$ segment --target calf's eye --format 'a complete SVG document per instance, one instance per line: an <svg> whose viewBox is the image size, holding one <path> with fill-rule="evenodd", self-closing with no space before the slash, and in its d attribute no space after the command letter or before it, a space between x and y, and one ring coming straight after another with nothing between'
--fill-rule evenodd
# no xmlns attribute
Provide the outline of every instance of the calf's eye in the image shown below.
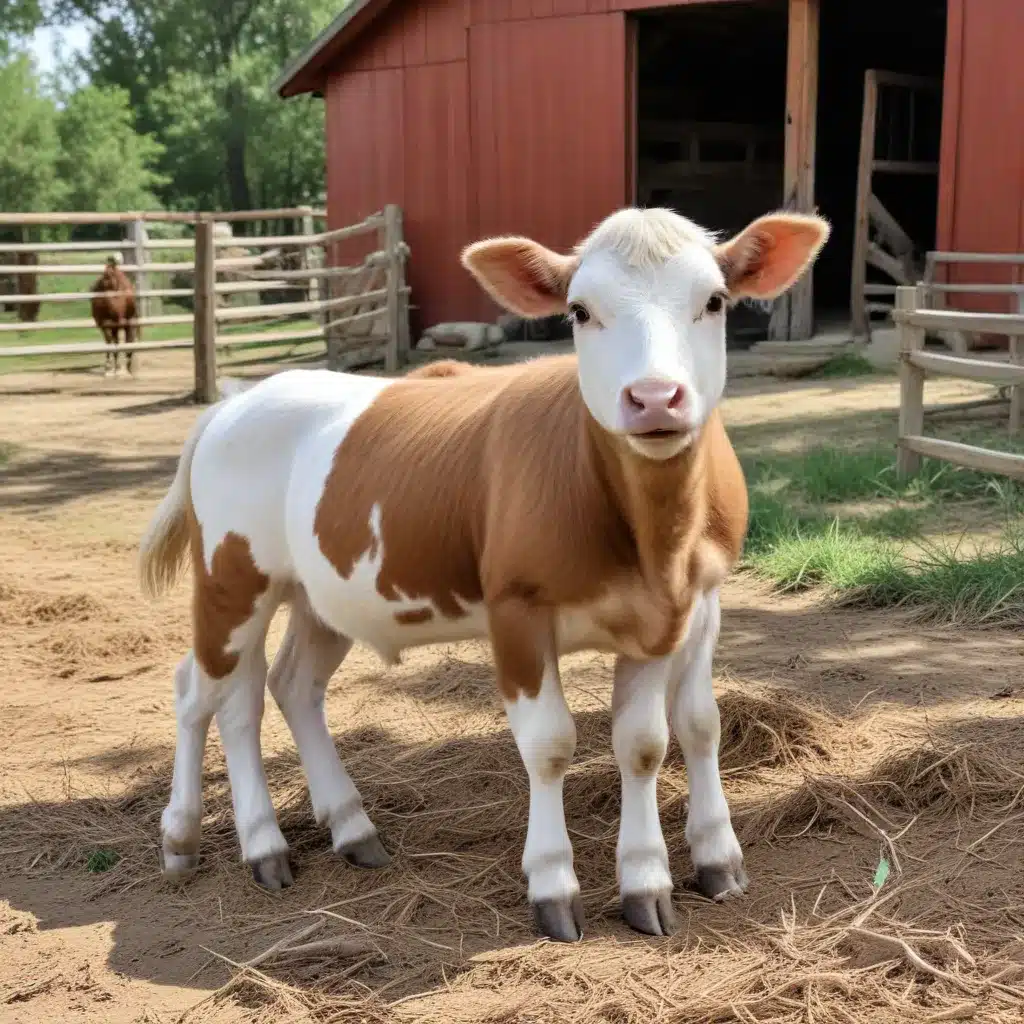
<svg viewBox="0 0 1024 1024"><path fill-rule="evenodd" d="M722 311L724 307L724 299L722 295L716 293L709 298L705 307L706 314L714 315Z"/></svg>
<svg viewBox="0 0 1024 1024"><path fill-rule="evenodd" d="M571 322L578 326L584 326L591 320L591 314L581 302L573 302L569 304L568 311Z"/></svg>

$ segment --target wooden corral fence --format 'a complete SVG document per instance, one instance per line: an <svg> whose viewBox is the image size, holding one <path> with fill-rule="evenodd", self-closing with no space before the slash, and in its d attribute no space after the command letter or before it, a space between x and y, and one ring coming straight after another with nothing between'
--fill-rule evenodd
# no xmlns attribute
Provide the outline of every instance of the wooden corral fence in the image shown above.
<svg viewBox="0 0 1024 1024"><path fill-rule="evenodd" d="M944 310L952 303L948 297L961 294L1014 296L1014 307L1017 313L1024 314L1024 283L989 283L983 282L951 283L945 279L947 269L953 265L982 267L1009 266L1015 269L1014 277L1024 263L1024 255L1011 253L979 253L934 251L927 254L924 273L920 282L924 290L924 300L927 308ZM957 355L967 355L974 337L981 332L965 329L954 331L936 331L942 339Z"/></svg>
<svg viewBox="0 0 1024 1024"><path fill-rule="evenodd" d="M116 352L194 350L196 399L203 403L216 400L217 351L240 346L251 348L288 345L324 340L326 363L333 370L382 363L389 373L405 362L409 348L408 312L409 298L405 269L409 251L403 239L401 209L391 205L359 223L332 230L314 230L324 213L308 207L222 213L99 213L0 214L0 226L126 225L126 236L121 242L85 241L0 243L0 250L20 258L20 254L105 253L118 249L128 255L120 267L133 281L139 317L132 323L138 330L159 325L192 325L179 337L117 345ZM51 344L0 346L0 359L84 354L107 355L112 349L100 339ZM103 272L104 264L53 263L0 264L0 276L23 280L28 275L72 275L94 278ZM84 291L47 293L37 288L19 288L12 294L0 294L0 305L82 302L91 299L90 283ZM99 333L91 318L0 323L0 334L60 330ZM244 221L283 221L301 221L302 234L233 236L223 225ZM145 225L156 222L180 223L194 228L193 238L149 239ZM353 265L344 265L339 256L340 244L369 235L371 252ZM165 298L191 301L192 311L154 315L151 301ZM192 260L162 263L148 260L149 252L188 249ZM175 274L175 287L149 287L149 274ZM229 296L256 293L256 305L228 306ZM227 326L253 325L257 330L227 333ZM286 328L297 320L314 320L312 326Z"/></svg>
<svg viewBox="0 0 1024 1024"><path fill-rule="evenodd" d="M976 313L928 308L923 285L897 288L893 317L900 330L900 398L897 469L901 478L917 473L924 455L970 469L1024 479L1024 456L925 436L924 384L929 373L1010 387L1009 432L1015 434L1020 431L1024 380L1021 340L1024 335L1024 314ZM924 351L926 335L945 331L1000 334L1010 338L1010 361L1006 363Z"/></svg>

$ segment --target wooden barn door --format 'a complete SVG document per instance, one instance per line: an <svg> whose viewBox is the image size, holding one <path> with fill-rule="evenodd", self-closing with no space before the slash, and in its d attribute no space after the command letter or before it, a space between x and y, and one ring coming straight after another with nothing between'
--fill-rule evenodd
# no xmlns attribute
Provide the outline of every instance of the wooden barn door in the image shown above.
<svg viewBox="0 0 1024 1024"><path fill-rule="evenodd" d="M615 12L474 25L469 32L471 116L479 234L512 233L528 235L545 244L563 250L578 242L600 219L627 202L627 150L626 27L623 13Z"/></svg>

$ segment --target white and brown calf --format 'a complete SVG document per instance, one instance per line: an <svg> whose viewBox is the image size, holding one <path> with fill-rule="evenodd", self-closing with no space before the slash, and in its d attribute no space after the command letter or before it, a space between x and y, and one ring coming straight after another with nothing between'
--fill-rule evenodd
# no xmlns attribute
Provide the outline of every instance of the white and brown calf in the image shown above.
<svg viewBox="0 0 1024 1024"><path fill-rule="evenodd" d="M266 683L291 729L306 772L316 819L330 827L334 849L353 864L378 868L390 860L334 747L324 715L324 688L354 642L363 642L391 662L410 646L488 636L493 648L498 685L530 782L529 822L522 862L538 926L548 936L572 941L582 935L579 889L563 810L563 779L577 739L559 679L559 655L584 648L615 652L612 744L623 782L617 861L623 913L634 928L659 935L673 930L672 883L656 800L656 778L667 749L670 719L688 765L690 800L686 834L702 891L713 898L744 891L747 881L718 772L719 719L710 670L719 627L718 588L740 554L748 516L743 476L717 410L725 382L725 309L732 299L778 296L807 269L827 237L829 227L817 217L769 214L723 245L671 211L626 209L609 217L570 255L558 255L527 239L495 238L469 246L462 259L474 276L505 308L529 317L569 312L577 354L487 370L445 365L394 380L299 369L281 373L205 412L184 448L177 475L142 544L142 576L151 592L170 582L188 546L194 570L194 646L176 673L177 744L170 800L162 819L164 871L179 878L197 864L202 803L201 766L208 727L216 716L225 751L242 854L262 884L275 888L291 883L287 844L276 821L260 754L260 729ZM264 648L268 622L281 601L292 604L287 636L269 674Z"/></svg>

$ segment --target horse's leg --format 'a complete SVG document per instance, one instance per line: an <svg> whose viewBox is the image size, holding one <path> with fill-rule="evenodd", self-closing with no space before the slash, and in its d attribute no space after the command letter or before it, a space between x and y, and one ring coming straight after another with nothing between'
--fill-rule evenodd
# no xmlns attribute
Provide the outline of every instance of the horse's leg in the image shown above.
<svg viewBox="0 0 1024 1024"><path fill-rule="evenodd" d="M138 335L137 328L128 321L124 327L126 345L130 345L134 344ZM127 372L134 376L136 366L135 355L134 351L129 349L125 354Z"/></svg>
<svg viewBox="0 0 1024 1024"><path fill-rule="evenodd" d="M117 343L116 330L107 325L103 325L100 329L107 347L105 358L105 376L113 376L116 371L117 364L116 359L116 347Z"/></svg>
<svg viewBox="0 0 1024 1024"><path fill-rule="evenodd" d="M293 598L288 628L268 677L268 686L292 733L307 777L314 815L318 823L327 825L331 829L333 850L349 862L360 867L377 868L386 866L391 859L379 840L376 829L363 809L361 795L344 768L329 732L324 706L326 688L332 675L343 661L352 645L350 640L331 631L316 618L303 588L298 588Z"/></svg>

